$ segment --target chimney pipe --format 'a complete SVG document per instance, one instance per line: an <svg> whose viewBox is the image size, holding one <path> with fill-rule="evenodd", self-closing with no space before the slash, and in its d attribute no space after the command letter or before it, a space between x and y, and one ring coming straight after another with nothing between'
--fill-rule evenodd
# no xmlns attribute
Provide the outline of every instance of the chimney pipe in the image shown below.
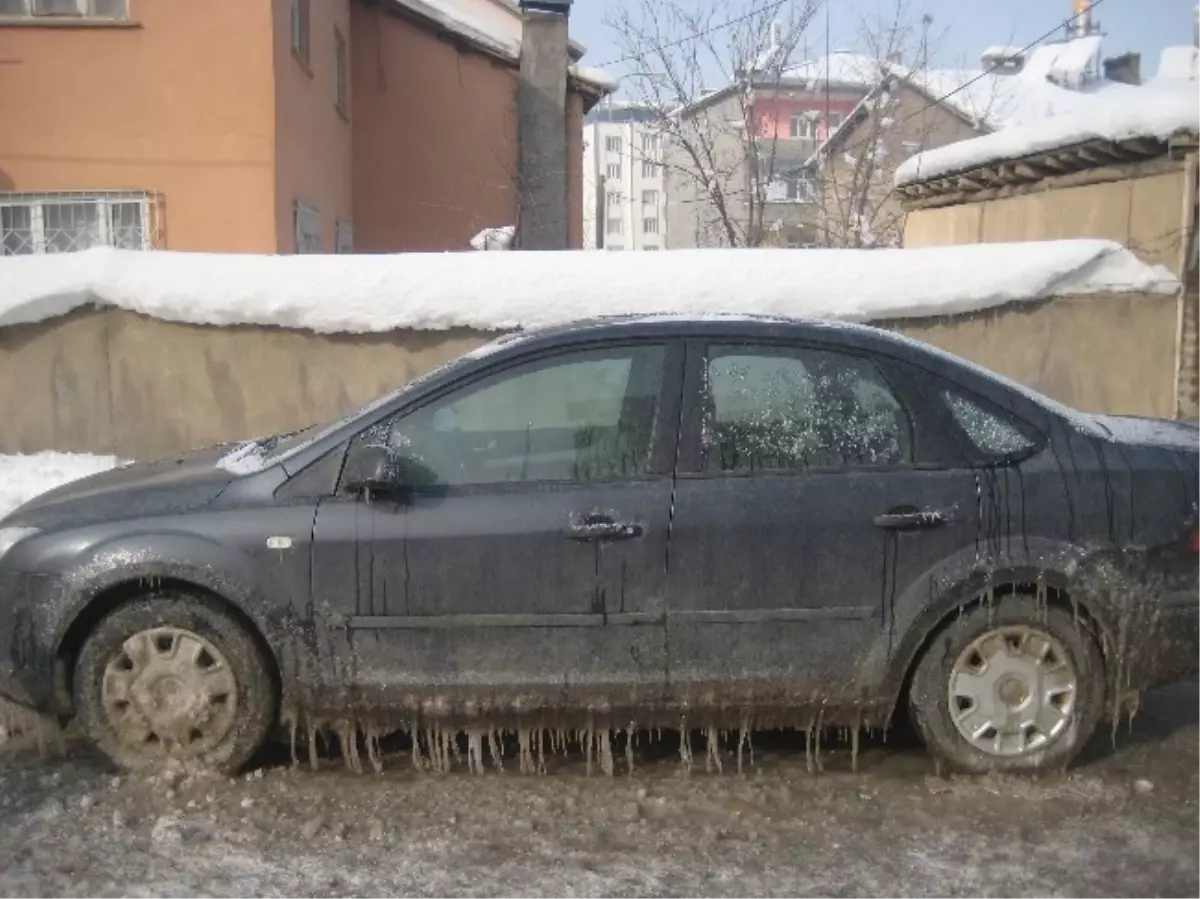
<svg viewBox="0 0 1200 899"><path fill-rule="evenodd" d="M525 250L566 249L568 245L569 199L569 173L566 125L566 87L568 60L568 16L571 0L522 0L522 38L517 100L518 136L519 246Z"/></svg>

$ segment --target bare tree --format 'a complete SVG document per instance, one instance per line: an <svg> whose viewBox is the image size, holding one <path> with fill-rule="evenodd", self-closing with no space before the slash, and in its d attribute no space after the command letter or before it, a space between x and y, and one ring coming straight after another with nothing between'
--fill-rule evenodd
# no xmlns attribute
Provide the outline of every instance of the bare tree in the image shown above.
<svg viewBox="0 0 1200 899"><path fill-rule="evenodd" d="M813 242L819 246L860 248L899 246L905 214L895 194L894 175L900 164L915 153L973 136L975 131L984 130L997 100L994 79L967 84L977 73L961 70L961 76L933 77L928 64L944 34L931 35L932 16L915 14L908 0L896 0L886 17L862 18L857 34L864 53L877 62L878 80L859 105L797 175L808 184L815 207ZM972 92L942 100L945 95L967 85Z"/></svg>
<svg viewBox="0 0 1200 899"><path fill-rule="evenodd" d="M778 127L768 127L756 113L756 102L776 89L802 35L812 19L817 0L784 0L738 15L743 7L721 0L638 0L623 6L606 20L634 73L622 79L628 91L653 111L653 121L663 136L663 159L670 203L691 204L699 245L756 246L764 241L768 186L776 176ZM724 85L717 93L722 103L711 102L705 81L706 72L719 75Z"/></svg>

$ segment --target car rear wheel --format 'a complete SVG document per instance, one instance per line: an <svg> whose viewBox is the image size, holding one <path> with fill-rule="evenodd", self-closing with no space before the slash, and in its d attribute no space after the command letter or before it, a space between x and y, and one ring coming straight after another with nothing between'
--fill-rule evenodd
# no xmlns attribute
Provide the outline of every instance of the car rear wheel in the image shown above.
<svg viewBox="0 0 1200 899"><path fill-rule="evenodd" d="M965 772L1018 771L1063 767L1071 762L1092 734L1102 714L1105 686L1102 658L1087 623L1058 608L1039 605L1033 597L1017 594L997 598L994 603L977 605L940 629L927 646L914 671L909 696L911 718L929 750L952 769Z"/></svg>
<svg viewBox="0 0 1200 899"><path fill-rule="evenodd" d="M75 666L74 691L76 711L84 731L117 766L132 770L155 769L172 759L233 774L246 763L263 742L274 719L277 699L268 663L252 634L219 603L209 598L179 593L162 593L123 605L104 617L84 642Z"/></svg>

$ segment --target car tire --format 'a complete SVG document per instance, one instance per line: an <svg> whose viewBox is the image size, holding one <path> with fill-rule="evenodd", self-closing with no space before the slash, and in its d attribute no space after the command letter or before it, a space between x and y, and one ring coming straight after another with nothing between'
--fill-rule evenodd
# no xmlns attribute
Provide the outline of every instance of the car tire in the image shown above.
<svg viewBox="0 0 1200 899"><path fill-rule="evenodd" d="M1023 772L1066 767L1086 744L1102 716L1106 683L1102 657L1088 622L1058 607L1041 604L1031 595L1011 594L975 605L941 627L929 640L913 672L908 698L911 720L934 759L950 770L966 773Z"/></svg>
<svg viewBox="0 0 1200 899"><path fill-rule="evenodd" d="M180 592L162 592L124 604L107 614L85 639L76 661L73 680L75 713L86 735L120 768L137 771L158 769L175 758L189 766L235 774L263 744L276 718L277 691L268 660L253 635L222 603L212 598Z"/></svg>

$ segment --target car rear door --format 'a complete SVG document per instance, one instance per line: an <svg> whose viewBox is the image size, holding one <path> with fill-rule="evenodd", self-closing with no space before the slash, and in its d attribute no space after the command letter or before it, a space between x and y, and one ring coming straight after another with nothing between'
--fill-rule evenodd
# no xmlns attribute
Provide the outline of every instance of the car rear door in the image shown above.
<svg viewBox="0 0 1200 899"><path fill-rule="evenodd" d="M355 678L412 712L431 717L528 719L619 719L626 724L631 709L660 702L665 682L664 624L665 568L683 353L681 344L659 340L579 346L506 363L382 423L357 437L348 451L383 442L401 456L406 490L396 498L352 503L360 546L358 580L368 594L350 618L358 661ZM339 508L350 514L344 502L323 504L321 514ZM319 518L318 534L332 532Z"/></svg>
<svg viewBox="0 0 1200 899"><path fill-rule="evenodd" d="M890 654L892 602L899 560L906 579L975 536L973 477L923 458L938 455L916 425L911 394L888 360L832 342L713 340L688 343L683 432L671 547L671 575L667 627L672 701L692 707L717 706L762 720L783 718L796 726L843 705L868 712ZM971 503L970 529L963 528L963 505Z"/></svg>

